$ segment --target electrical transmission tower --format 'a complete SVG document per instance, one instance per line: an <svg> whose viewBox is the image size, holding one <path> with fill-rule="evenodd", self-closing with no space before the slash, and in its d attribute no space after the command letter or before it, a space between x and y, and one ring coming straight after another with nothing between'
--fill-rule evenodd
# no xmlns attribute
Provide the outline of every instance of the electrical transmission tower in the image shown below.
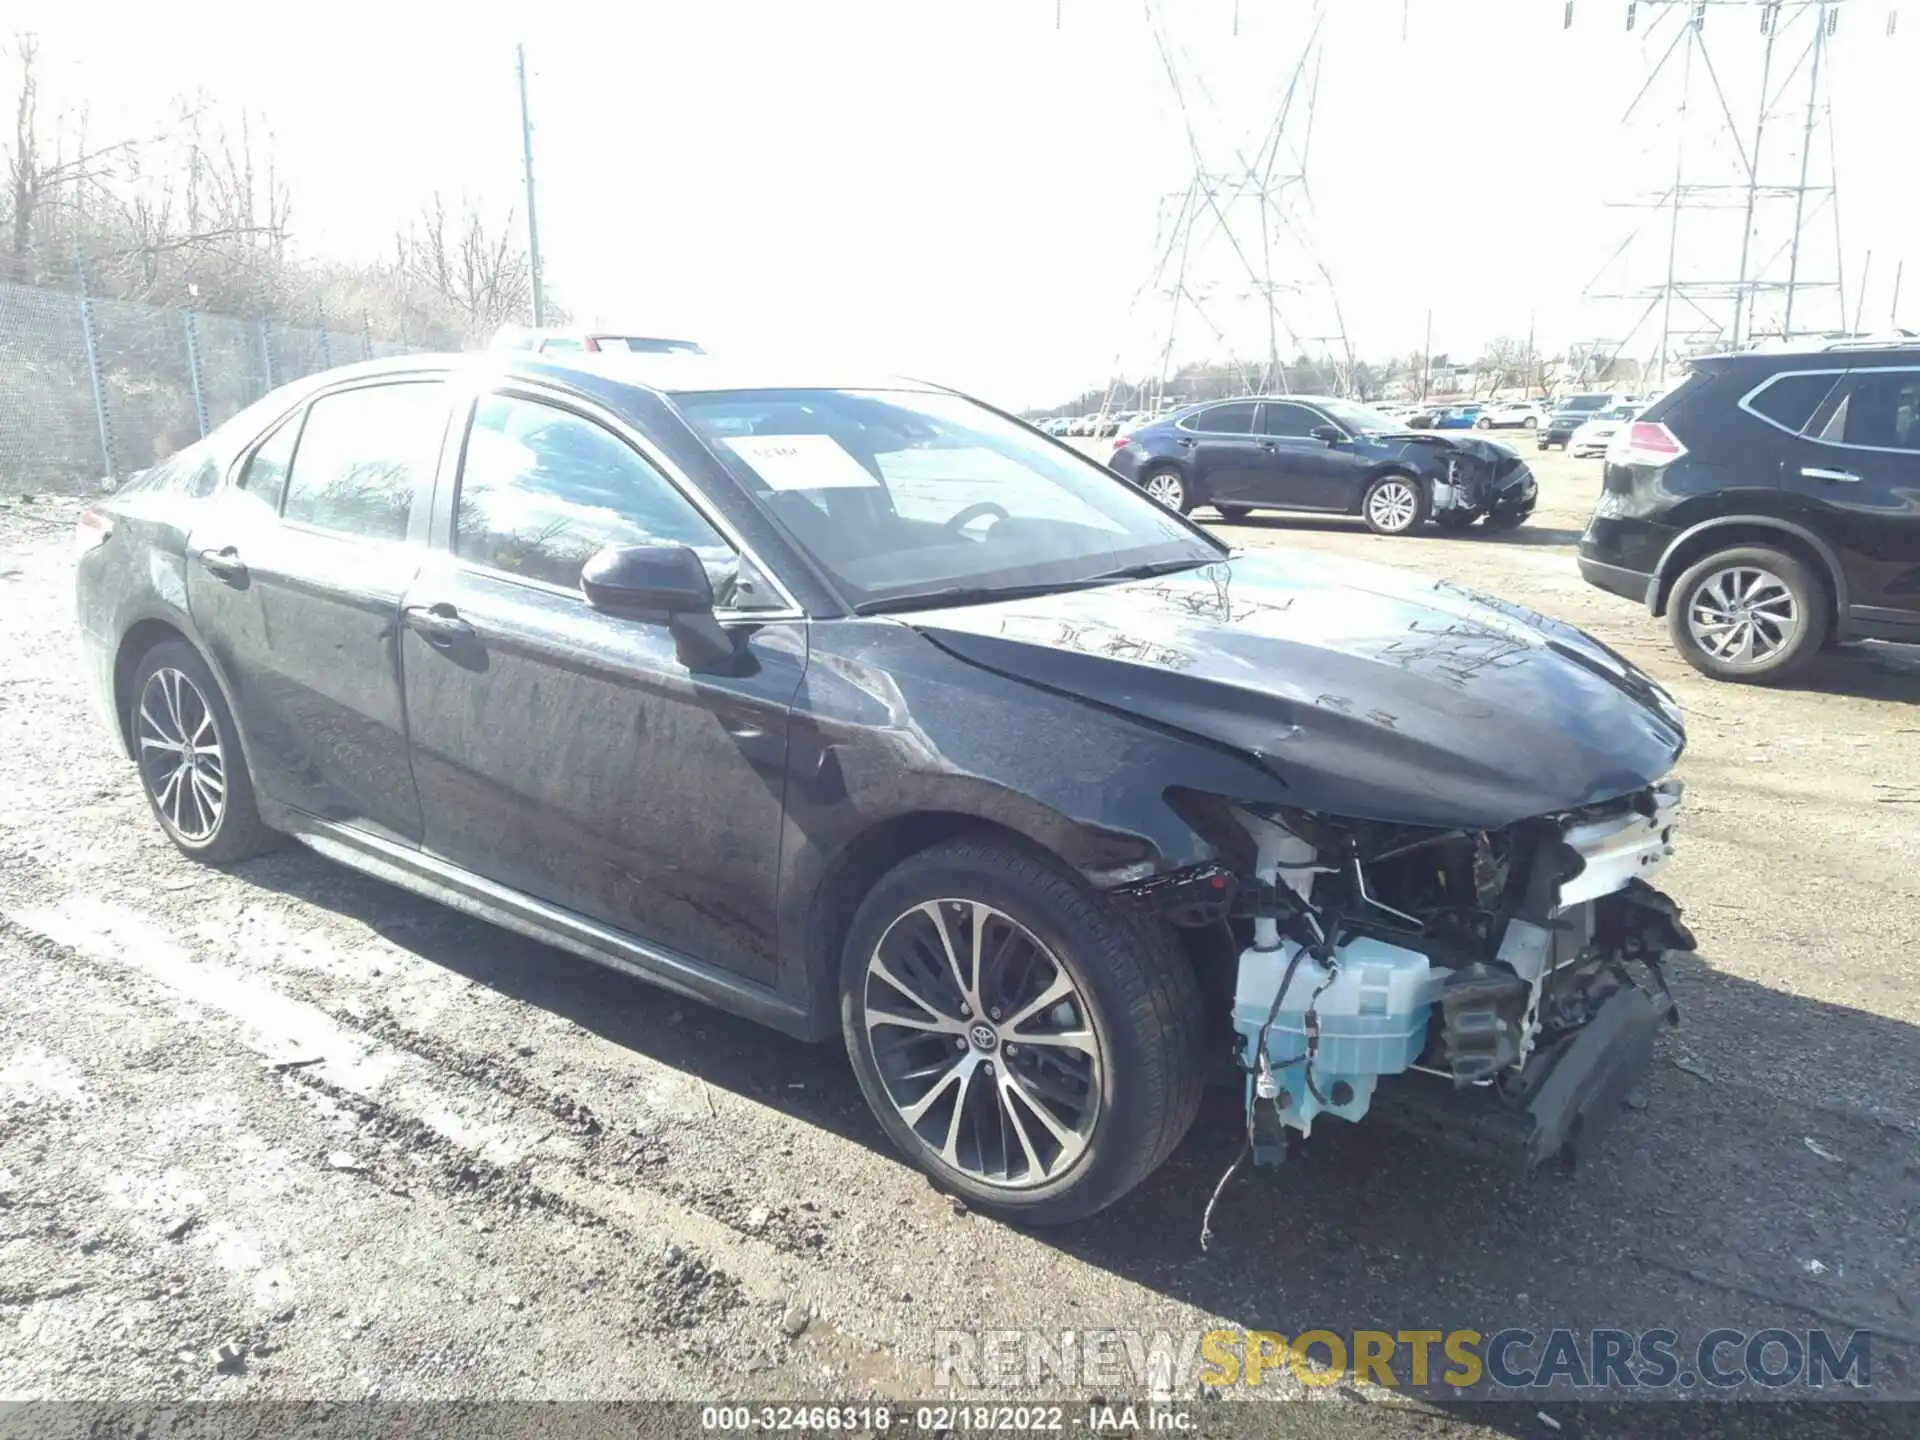
<svg viewBox="0 0 1920 1440"><path fill-rule="evenodd" d="M1325 0L1292 7L1262 7L1254 35L1255 16L1234 11L1231 36L1219 37L1204 63L1197 60L1167 12L1180 7L1165 0L1144 0L1146 16L1179 118L1191 171L1184 186L1160 200L1153 263L1132 308L1134 330L1154 337L1155 352L1141 356L1154 400L1164 397L1169 379L1183 362L1228 360L1244 393L1291 389L1288 357L1317 352L1326 357L1342 391L1351 384L1353 357L1329 267L1316 249L1308 173L1315 99L1326 35ZM1262 101L1257 112L1246 102L1256 95Z"/></svg>
<svg viewBox="0 0 1920 1440"><path fill-rule="evenodd" d="M1584 0L1579 8L1642 33L1648 75L1622 119L1626 135L1645 137L1661 186L1613 203L1644 214L1585 290L1589 299L1626 305L1616 351L1645 353L1663 381L1670 365L1707 350L1739 347L1756 339L1840 332L1846 329L1846 288L1832 122L1834 38L1851 0ZM1575 5L1569 1L1565 24L1573 29ZM1894 12L1887 9L1886 34L1895 28Z"/></svg>

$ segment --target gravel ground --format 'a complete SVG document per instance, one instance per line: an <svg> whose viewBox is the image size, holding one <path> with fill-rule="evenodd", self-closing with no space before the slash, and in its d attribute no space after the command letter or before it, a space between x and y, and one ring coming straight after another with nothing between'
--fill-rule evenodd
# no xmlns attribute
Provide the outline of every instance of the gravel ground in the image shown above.
<svg viewBox="0 0 1920 1440"><path fill-rule="evenodd" d="M939 1329L1135 1330L1580 1327L1872 1329L1875 1390L1920 1395L1920 983L1920 655L1879 646L1830 654L1797 688L1767 692L1708 684L1676 661L1657 622L1580 582L1570 554L1597 483L1597 463L1542 459L1543 510L1514 537L1377 540L1353 522L1259 518L1220 531L1246 546L1304 546L1379 559L1475 583L1586 627L1670 684L1689 713L1688 812L1669 881L1704 949L1672 978L1684 1014L1644 1092L1581 1171L1520 1181L1385 1130L1327 1124L1282 1171L1237 1177L1220 1200L1211 1252L1197 1249L1201 1205L1239 1146L1235 1098L1220 1091L1170 1164L1097 1223L1028 1234L960 1211L888 1152L839 1052L800 1044L444 910L293 848L222 873L194 866L166 844L92 714L70 648L70 501L0 502L0 1122L0 1395L15 1398L817 1398L929 1396ZM1535 1410L1571 1411L1553 1403L1438 1415L1418 1406L1290 1408L1289 1433L1465 1433L1552 1434ZM1661 1429L1696 1434L1701 1407L1664 1407Z"/></svg>

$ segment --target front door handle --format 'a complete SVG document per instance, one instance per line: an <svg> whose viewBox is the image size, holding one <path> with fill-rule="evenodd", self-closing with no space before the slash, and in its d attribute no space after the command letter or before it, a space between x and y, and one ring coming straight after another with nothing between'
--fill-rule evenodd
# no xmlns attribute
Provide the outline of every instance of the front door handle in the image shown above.
<svg viewBox="0 0 1920 1440"><path fill-rule="evenodd" d="M442 601L432 606L407 606L402 611L402 622L437 648L447 649L460 640L473 638L476 633L471 625L459 617L456 608Z"/></svg>
<svg viewBox="0 0 1920 1440"><path fill-rule="evenodd" d="M1800 472L1801 477L1833 483L1859 483L1861 476L1851 472L1813 467L1803 467Z"/></svg>
<svg viewBox="0 0 1920 1440"><path fill-rule="evenodd" d="M248 572L235 547L227 546L218 549L203 549L197 552L196 559L211 574L228 583L238 585L247 580Z"/></svg>

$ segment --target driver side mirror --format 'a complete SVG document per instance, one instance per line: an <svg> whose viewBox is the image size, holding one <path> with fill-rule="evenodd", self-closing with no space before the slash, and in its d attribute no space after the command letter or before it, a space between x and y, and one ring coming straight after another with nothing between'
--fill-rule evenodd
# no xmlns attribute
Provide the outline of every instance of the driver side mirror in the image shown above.
<svg viewBox="0 0 1920 1440"><path fill-rule="evenodd" d="M587 603L597 611L624 618L665 621L676 642L676 657L691 670L708 669L734 654L733 639L714 617L714 594L708 573L696 552L685 545L659 544L631 545L610 544L589 557L582 569L580 586Z"/></svg>
<svg viewBox="0 0 1920 1440"><path fill-rule="evenodd" d="M1337 427L1330 425L1321 425L1315 427L1309 432L1312 438L1318 439L1329 445L1337 445L1346 439L1345 433Z"/></svg>

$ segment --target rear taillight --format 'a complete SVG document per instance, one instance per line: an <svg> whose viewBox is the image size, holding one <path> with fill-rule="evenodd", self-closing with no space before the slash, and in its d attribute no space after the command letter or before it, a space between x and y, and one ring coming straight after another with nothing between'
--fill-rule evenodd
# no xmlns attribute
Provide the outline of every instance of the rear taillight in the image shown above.
<svg viewBox="0 0 1920 1440"><path fill-rule="evenodd" d="M1131 436L1122 435L1117 437L1114 442L1114 451L1118 451L1124 448L1131 443Z"/></svg>
<svg viewBox="0 0 1920 1440"><path fill-rule="evenodd" d="M109 517L91 508L83 510L77 521L74 539L74 552L76 556L88 553L106 543L112 532L112 523Z"/></svg>
<svg viewBox="0 0 1920 1440"><path fill-rule="evenodd" d="M1664 424L1656 422L1635 421L1616 432L1610 441L1606 457L1608 463L1627 466L1662 467L1684 456L1687 450Z"/></svg>

